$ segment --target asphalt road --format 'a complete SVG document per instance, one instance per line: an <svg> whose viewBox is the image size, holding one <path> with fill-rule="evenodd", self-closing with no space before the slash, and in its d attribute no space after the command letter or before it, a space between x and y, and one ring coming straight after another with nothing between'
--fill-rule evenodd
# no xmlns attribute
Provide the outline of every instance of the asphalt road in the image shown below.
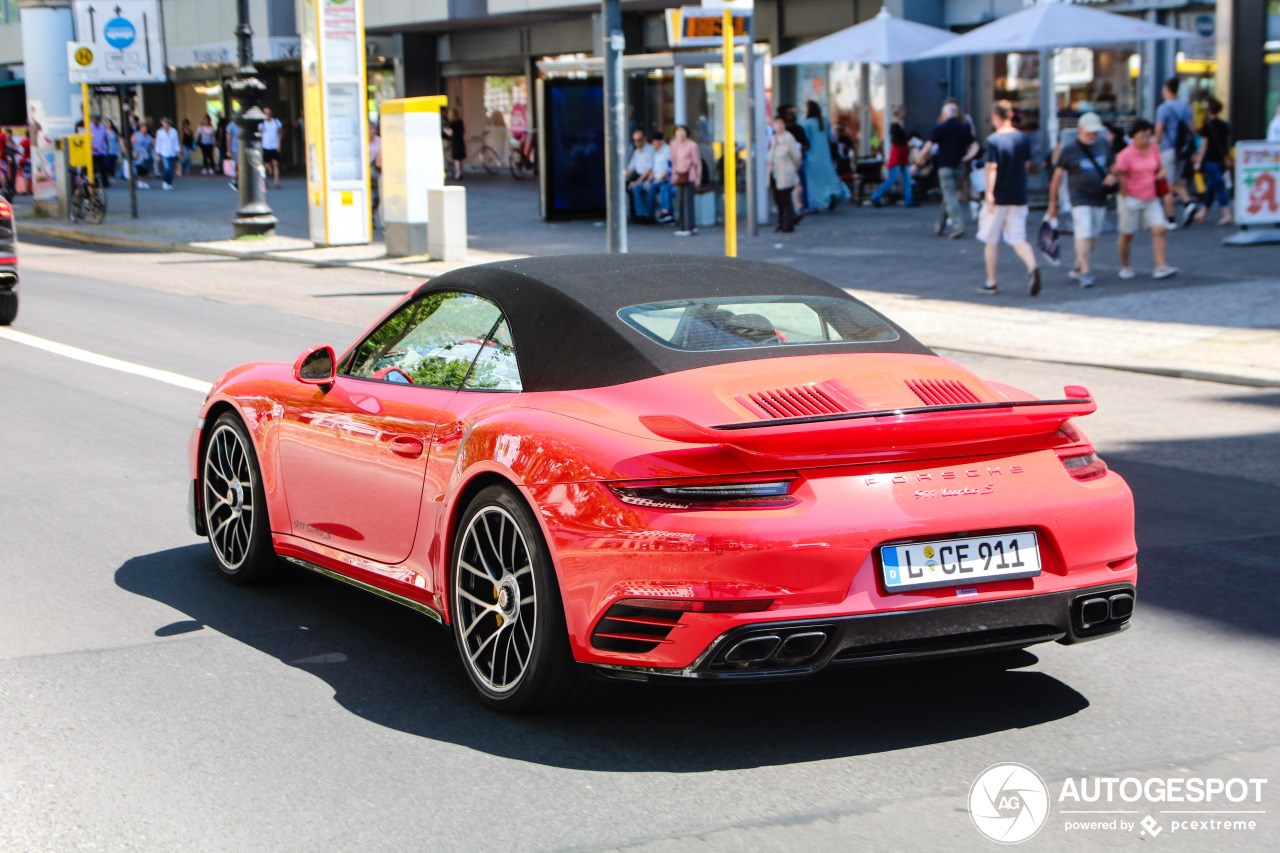
<svg viewBox="0 0 1280 853"><path fill-rule="evenodd" d="M497 716L473 699L449 635L419 614L315 576L254 590L225 584L184 519L186 442L202 396L198 392L0 340L0 850L833 850L989 850L966 811L969 786L984 767L1016 761L1040 773L1054 798L1068 777L1266 777L1261 804L1214 803L1212 807L1260 811L1254 831L1173 831L1167 804L1120 804L1127 820L1158 817L1162 833L1067 830L1061 802L1025 849L1265 850L1280 847L1280 579L1280 395L1273 391L972 356L957 357L986 376L1050 395L1068 382L1088 385L1102 407L1085 425L1109 463L1127 477L1137 495L1141 575L1134 627L1119 637L1072 647L1035 647L996 667L953 663L854 671L793 685L723 689L629 687L594 708L528 719ZM182 255L142 255L32 246L23 253L24 294L16 331L209 382L240 360L291 359L309 343L345 343L406 288L406 278Z"/></svg>

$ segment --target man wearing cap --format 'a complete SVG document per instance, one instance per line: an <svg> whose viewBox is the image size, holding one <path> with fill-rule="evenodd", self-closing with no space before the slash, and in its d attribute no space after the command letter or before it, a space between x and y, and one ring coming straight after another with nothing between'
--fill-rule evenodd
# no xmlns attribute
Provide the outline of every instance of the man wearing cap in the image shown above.
<svg viewBox="0 0 1280 853"><path fill-rule="evenodd" d="M1093 286L1095 278L1090 268L1090 254L1105 222L1108 188L1118 182L1111 172L1113 161L1110 142L1106 139L1104 127L1097 113L1087 112L1079 118L1076 140L1064 145L1058 156L1050 183L1047 219L1057 217L1060 188L1065 173L1070 195L1076 262L1069 274L1085 288Z"/></svg>

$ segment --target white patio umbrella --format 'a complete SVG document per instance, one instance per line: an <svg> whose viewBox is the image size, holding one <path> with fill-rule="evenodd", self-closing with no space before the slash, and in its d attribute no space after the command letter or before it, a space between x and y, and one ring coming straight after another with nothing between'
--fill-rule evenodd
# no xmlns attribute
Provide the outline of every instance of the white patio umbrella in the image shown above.
<svg viewBox="0 0 1280 853"><path fill-rule="evenodd" d="M951 40L954 35L945 30L894 17L883 6L879 13L873 18L782 54L771 61L774 65L824 64L838 61L863 64L860 119L863 127L869 126L869 97L867 63L884 65L916 59L923 51ZM863 154L869 153L869 134L862 132L860 149Z"/></svg>
<svg viewBox="0 0 1280 853"><path fill-rule="evenodd" d="M1029 51L1065 47L1084 47L1125 42L1191 38L1196 34L1129 17L1056 0L1043 0L1039 4L1001 18L942 44L924 51L915 58L925 59L977 54Z"/></svg>
<svg viewBox="0 0 1280 853"><path fill-rule="evenodd" d="M945 30L897 18L883 8L875 17L782 54L772 60L772 64L789 65L816 63L848 62L886 64L915 60L925 51L953 39L953 34Z"/></svg>
<svg viewBox="0 0 1280 853"><path fill-rule="evenodd" d="M1056 0L1042 0L1036 5L1006 16L923 52L917 59L928 59L977 54L1031 51L1048 51L1061 47L1084 47L1129 42L1189 38L1196 34L1129 17ZM1049 108L1046 124L1046 143L1057 138L1057 109ZM1042 109L1057 103L1052 96L1054 88L1051 84L1041 98ZM1049 62L1049 74L1052 79L1052 57L1047 55L1041 60Z"/></svg>

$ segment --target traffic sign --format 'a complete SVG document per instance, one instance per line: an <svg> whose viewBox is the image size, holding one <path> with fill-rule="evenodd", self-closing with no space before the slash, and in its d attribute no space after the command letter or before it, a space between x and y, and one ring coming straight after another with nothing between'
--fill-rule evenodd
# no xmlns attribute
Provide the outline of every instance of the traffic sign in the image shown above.
<svg viewBox="0 0 1280 853"><path fill-rule="evenodd" d="M79 77L72 77L72 82L101 83L133 83L162 82L167 79L160 0L72 0L78 45L87 48L95 55L91 64L68 65Z"/></svg>
<svg viewBox="0 0 1280 853"><path fill-rule="evenodd" d="M100 54L90 46L77 42L67 42L69 81L76 84L98 82L101 71L99 66Z"/></svg>

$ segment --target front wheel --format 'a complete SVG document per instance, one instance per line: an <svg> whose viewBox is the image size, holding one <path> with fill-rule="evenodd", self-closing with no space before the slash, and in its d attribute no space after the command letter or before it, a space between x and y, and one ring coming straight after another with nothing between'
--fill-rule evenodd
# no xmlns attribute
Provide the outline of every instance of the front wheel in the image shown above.
<svg viewBox="0 0 1280 853"><path fill-rule="evenodd" d="M498 174L501 169L501 161L499 156L495 150L491 147L486 145L481 149L481 163L488 174L493 175Z"/></svg>
<svg viewBox="0 0 1280 853"><path fill-rule="evenodd" d="M228 411L216 420L205 442L201 462L201 504L209 541L222 574L233 582L247 584L267 582L278 578L282 573L282 566L272 546L263 485L254 447L246 429L238 416Z"/></svg>
<svg viewBox="0 0 1280 853"><path fill-rule="evenodd" d="M76 223L81 222L88 218L89 212L89 200L87 194L82 187L78 187L73 194L71 201L69 212L71 220Z"/></svg>
<svg viewBox="0 0 1280 853"><path fill-rule="evenodd" d="M517 151L510 154L510 170L513 176L517 180L523 180L527 174L527 164L523 154Z"/></svg>
<svg viewBox="0 0 1280 853"><path fill-rule="evenodd" d="M589 686L572 657L559 589L550 555L531 510L513 489L493 485L478 494L462 516L452 553L452 622L457 643L467 674L485 702L498 710L529 713L564 707L582 700Z"/></svg>

